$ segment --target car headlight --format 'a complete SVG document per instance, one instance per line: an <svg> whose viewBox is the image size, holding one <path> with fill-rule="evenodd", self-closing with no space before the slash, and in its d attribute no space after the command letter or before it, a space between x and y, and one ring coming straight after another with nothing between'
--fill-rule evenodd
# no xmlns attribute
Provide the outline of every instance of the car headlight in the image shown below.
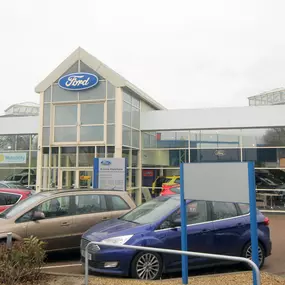
<svg viewBox="0 0 285 285"><path fill-rule="evenodd" d="M108 243L116 245L122 245L126 243L133 235L126 235L124 236L120 236L107 239L103 240L102 239L102 243Z"/></svg>

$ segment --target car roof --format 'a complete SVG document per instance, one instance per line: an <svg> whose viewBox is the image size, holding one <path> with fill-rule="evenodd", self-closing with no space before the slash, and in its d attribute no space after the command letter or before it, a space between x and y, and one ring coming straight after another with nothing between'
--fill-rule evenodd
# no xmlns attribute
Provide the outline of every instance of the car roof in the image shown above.
<svg viewBox="0 0 285 285"><path fill-rule="evenodd" d="M89 194L92 193L101 194L120 195L124 195L128 193L125 191L117 190L113 190L95 189L66 189L64 190L58 190L46 191L42 191L42 192L51 196L55 195L64 194L72 194L85 193Z"/></svg>
<svg viewBox="0 0 285 285"><path fill-rule="evenodd" d="M29 189L21 189L5 188L0 188L0 193L4 192L7 193L21 194L26 193L32 191Z"/></svg>

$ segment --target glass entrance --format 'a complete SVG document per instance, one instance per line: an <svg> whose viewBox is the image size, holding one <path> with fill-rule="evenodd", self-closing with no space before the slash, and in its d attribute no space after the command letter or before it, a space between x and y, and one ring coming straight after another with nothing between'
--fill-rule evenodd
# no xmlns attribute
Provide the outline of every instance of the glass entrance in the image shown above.
<svg viewBox="0 0 285 285"><path fill-rule="evenodd" d="M76 177L77 171L75 170L59 170L59 174L58 189L70 189L77 188L77 181Z"/></svg>
<svg viewBox="0 0 285 285"><path fill-rule="evenodd" d="M59 171L58 180L58 189L88 189L92 188L92 183L93 171L89 169L77 170L60 169Z"/></svg>
<svg viewBox="0 0 285 285"><path fill-rule="evenodd" d="M79 188L82 189L87 189L92 188L92 182L93 176L93 172L89 170L80 170L79 173Z"/></svg>

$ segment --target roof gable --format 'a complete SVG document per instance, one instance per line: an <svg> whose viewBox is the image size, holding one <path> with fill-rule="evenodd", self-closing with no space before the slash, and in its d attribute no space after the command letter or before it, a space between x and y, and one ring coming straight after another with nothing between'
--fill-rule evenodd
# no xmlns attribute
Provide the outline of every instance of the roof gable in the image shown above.
<svg viewBox="0 0 285 285"><path fill-rule="evenodd" d="M79 47L70 55L52 72L41 82L36 86L35 91L37 93L45 92L44 91L61 77L70 68L78 61L80 60L94 70L98 74L103 77L116 87L126 87L132 90L142 100L159 110L167 108L164 107L138 88L136 87L106 65L80 47Z"/></svg>

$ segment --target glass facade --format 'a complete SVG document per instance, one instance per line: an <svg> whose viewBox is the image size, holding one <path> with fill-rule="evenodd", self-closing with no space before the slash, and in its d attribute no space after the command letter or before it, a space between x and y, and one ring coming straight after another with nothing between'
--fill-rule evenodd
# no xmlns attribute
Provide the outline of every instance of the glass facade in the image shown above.
<svg viewBox="0 0 285 285"><path fill-rule="evenodd" d="M285 127L283 128L257 129L208 130L170 131L142 132L142 188L149 189L154 195L160 191L162 182L167 182L171 184L178 183L176 180L179 175L179 165L183 162L189 163L198 162L236 162L255 161L257 201L259 208L285 210Z"/></svg>
<svg viewBox="0 0 285 285"><path fill-rule="evenodd" d="M37 158L38 134L19 134L17 135L0 135L0 189L3 185L1 187L1 181L13 181L23 185L35 188L36 181L37 165Z"/></svg>
<svg viewBox="0 0 285 285"><path fill-rule="evenodd" d="M99 75L87 65L81 61L78 61L61 76L76 72L88 72L97 75L99 79L98 84L93 88L77 92L63 89L59 86L57 80L48 88L44 92L43 97L43 114L41 162L42 168L40 183L40 190L48 190L61 188L76 187L83 188L92 187L93 165L93 161L94 157L114 157L115 149L115 87L109 82Z"/></svg>
<svg viewBox="0 0 285 285"><path fill-rule="evenodd" d="M122 143L123 147L122 152L122 157L126 158L127 162L127 188L135 200L137 195L141 195L139 191L140 187L139 177L140 173L140 167L138 162L138 158L140 145L140 101L123 89L123 110Z"/></svg>

